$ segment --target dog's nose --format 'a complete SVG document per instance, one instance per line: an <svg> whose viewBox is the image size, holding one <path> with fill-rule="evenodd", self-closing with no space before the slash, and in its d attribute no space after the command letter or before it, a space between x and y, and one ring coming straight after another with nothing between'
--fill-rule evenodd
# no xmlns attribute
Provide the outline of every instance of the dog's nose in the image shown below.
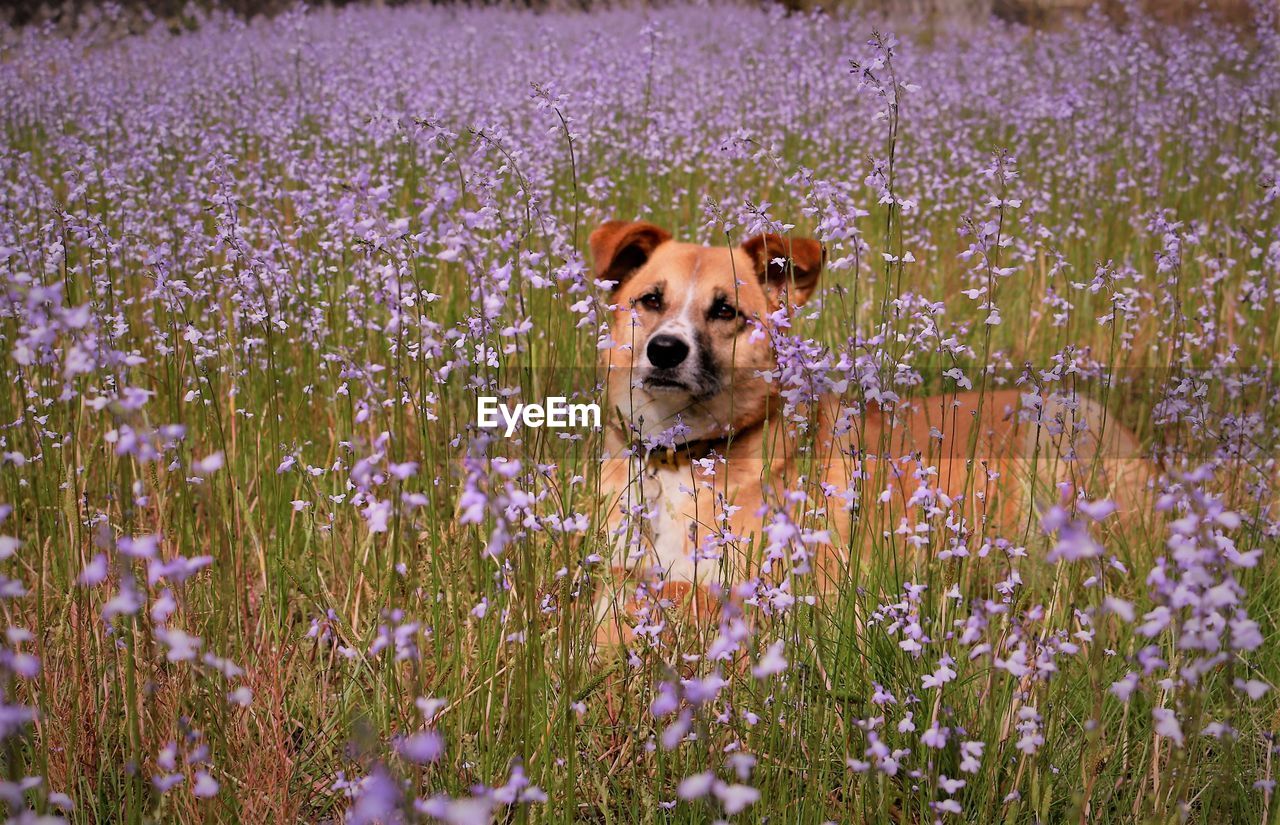
<svg viewBox="0 0 1280 825"><path fill-rule="evenodd" d="M671 335L658 335L649 340L647 347L647 355L650 362L656 367L664 369L676 367L684 361L689 353L689 345L678 337Z"/></svg>

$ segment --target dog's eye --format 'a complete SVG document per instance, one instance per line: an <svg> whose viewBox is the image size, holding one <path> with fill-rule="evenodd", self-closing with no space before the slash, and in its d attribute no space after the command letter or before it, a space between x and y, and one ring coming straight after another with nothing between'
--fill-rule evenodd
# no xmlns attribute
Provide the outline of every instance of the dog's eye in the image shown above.
<svg viewBox="0 0 1280 825"><path fill-rule="evenodd" d="M737 309L724 301L718 301L712 305L708 316L713 320L733 320L737 318L739 314Z"/></svg>
<svg viewBox="0 0 1280 825"><path fill-rule="evenodd" d="M656 293L649 293L640 298L639 302L644 308L655 311L661 310L662 306L662 298L660 294Z"/></svg>

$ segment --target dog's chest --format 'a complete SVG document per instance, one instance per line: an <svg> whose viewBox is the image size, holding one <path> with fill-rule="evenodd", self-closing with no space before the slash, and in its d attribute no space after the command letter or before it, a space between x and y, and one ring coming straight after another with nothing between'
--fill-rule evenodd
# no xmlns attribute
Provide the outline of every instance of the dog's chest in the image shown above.
<svg viewBox="0 0 1280 825"><path fill-rule="evenodd" d="M641 514L630 530L639 533L639 546L632 544L627 552L627 567L660 566L670 581L697 581L712 570L715 562L702 560L695 563L694 555L706 520L699 518L700 511L709 511L712 492L696 481L687 463L675 466L663 465L645 466L633 479L628 493L632 501L641 505Z"/></svg>

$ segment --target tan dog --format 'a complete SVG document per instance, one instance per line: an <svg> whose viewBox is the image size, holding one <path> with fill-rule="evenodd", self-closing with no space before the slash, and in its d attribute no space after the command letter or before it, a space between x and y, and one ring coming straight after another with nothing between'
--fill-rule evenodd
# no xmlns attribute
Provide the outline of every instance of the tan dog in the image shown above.
<svg viewBox="0 0 1280 825"><path fill-rule="evenodd" d="M774 582L786 581L795 557L769 558L762 536L770 507L797 506L796 489L829 535L801 565L816 572L819 591L838 585L843 563L898 528L958 500L974 533L999 516L1005 525L1031 514L1031 494L1064 482L1094 498L1113 494L1124 508L1133 506L1146 475L1136 438L1087 398L1070 405L1010 391L942 395L884 409L872 404L842 409L838 398L825 399L800 417L808 434L797 435L797 421L784 419L778 388L763 375L776 367L773 345L765 331L770 314L787 305L800 306L814 294L824 262L824 249L814 239L758 235L733 249L672 241L669 233L649 223L609 221L592 232L590 243L597 278L614 282L613 347L606 351L608 402L602 487L608 498L616 590L599 601L600 642L629 641L638 622L647 633L662 623L633 595L637 584L647 588L652 601L683 605L700 614L715 607L707 588L731 587L755 576ZM677 427L673 440L659 437Z"/></svg>

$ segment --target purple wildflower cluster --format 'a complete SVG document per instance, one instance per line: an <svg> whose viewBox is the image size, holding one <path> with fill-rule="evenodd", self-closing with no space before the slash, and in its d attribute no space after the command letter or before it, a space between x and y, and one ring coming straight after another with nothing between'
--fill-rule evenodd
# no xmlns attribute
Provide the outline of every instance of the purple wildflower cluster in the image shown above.
<svg viewBox="0 0 1280 825"><path fill-rule="evenodd" d="M1055 32L982 21L960 35L851 16L712 5L570 14L451 7L298 11L253 23L214 13L112 41L91 19L73 36L38 28L0 31L0 360L8 377L0 407L0 591L5 629L0 651L0 797L13 819L436 822L650 820L662 813L738 821L1265 820L1274 802L1278 659L1273 645L1280 320L1280 32L1267 8L1247 31L1209 20L1190 30L1093 14ZM595 597L651 512L637 505L611 536L599 490L599 432L526 431L509 440L475 427L476 396L603 399L599 355L613 347L611 302L584 251L590 228L607 218L654 220L682 239L729 245L760 232L814 236L827 248L827 268L814 300L749 323L777 363L753 376L774 389L805 469L761 509L755 536L730 529L739 505L720 495L714 524L699 525L698 564L755 553L759 576L711 587L712 617L685 622L662 578L629 584L639 623L620 651L595 646ZM847 484L807 471L818 408L835 399L837 435L859 434L867 416L944 394L1017 390L1015 418L1066 446L1019 459L1060 462L1071 481L1039 489L966 444L908 455L887 439L846 454ZM1142 439L1136 455L1089 454L1076 412L1090 398ZM1106 484L1116 459L1149 462L1135 512ZM694 462L687 493L715 495L733 469L716 453ZM634 446L635 457L682 440L679 426ZM1027 507L1000 508L1000 485L1028 487ZM855 539L832 530L837 508L854 514ZM859 547L832 570L828 548Z"/></svg>

